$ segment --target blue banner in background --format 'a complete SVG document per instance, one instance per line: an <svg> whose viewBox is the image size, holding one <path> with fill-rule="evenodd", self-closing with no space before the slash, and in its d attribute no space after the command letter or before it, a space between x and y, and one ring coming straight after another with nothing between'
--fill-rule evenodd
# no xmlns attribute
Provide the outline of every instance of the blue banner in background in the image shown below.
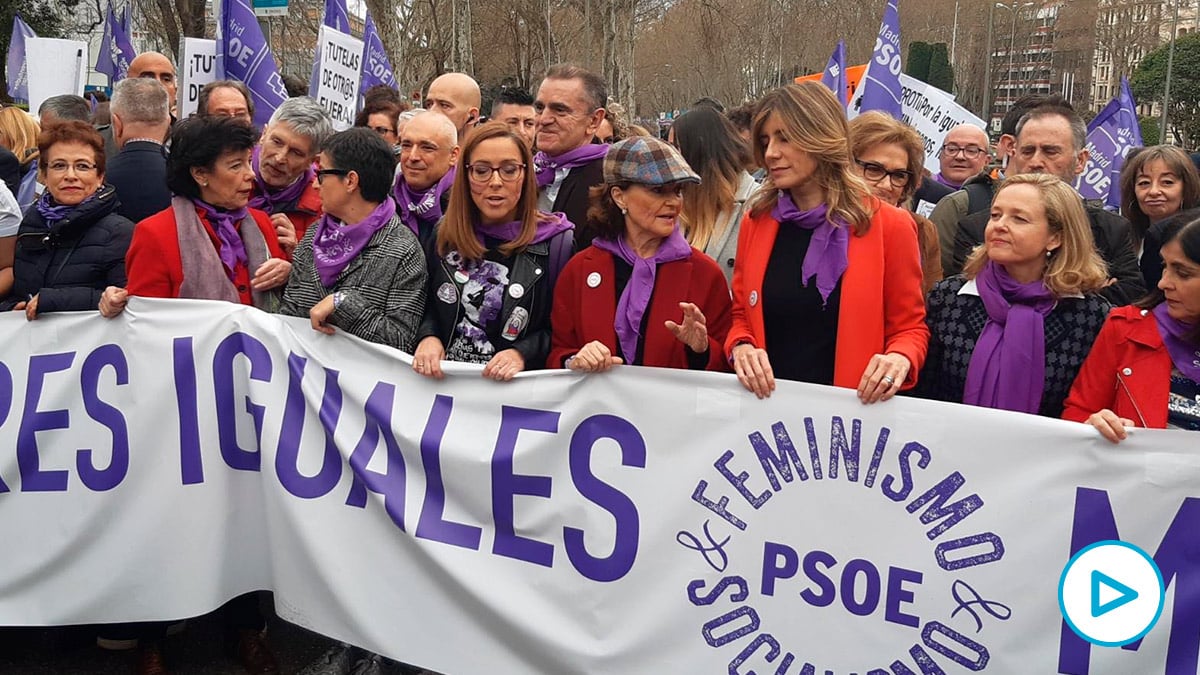
<svg viewBox="0 0 1200 675"><path fill-rule="evenodd" d="M9 50L6 61L6 69L8 85L8 94L12 99L22 102L28 102L28 78L26 64L26 54L25 39L37 37L36 33L21 19L19 15L14 15L12 33Z"/></svg>
<svg viewBox="0 0 1200 675"><path fill-rule="evenodd" d="M848 85L846 72L845 41L840 39L826 66L820 81L832 91L841 103L845 104L848 93Z"/></svg>
<svg viewBox="0 0 1200 675"><path fill-rule="evenodd" d="M114 83L126 77L130 63L135 58L136 54L127 28L123 27L114 12L110 1L107 8L102 42L96 65L96 70L109 76L110 82Z"/></svg>
<svg viewBox="0 0 1200 675"><path fill-rule="evenodd" d="M878 109L900 120L902 113L902 89L899 78L902 67L900 43L900 27L897 0L889 0L883 18L870 63L862 81L863 94L859 113Z"/></svg>

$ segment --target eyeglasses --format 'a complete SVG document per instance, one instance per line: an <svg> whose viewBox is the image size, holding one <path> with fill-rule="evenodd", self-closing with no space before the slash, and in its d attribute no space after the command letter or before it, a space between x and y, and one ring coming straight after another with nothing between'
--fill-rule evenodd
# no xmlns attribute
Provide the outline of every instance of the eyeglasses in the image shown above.
<svg viewBox="0 0 1200 675"><path fill-rule="evenodd" d="M941 154L951 157L961 154L966 158L972 160L976 159L988 151L986 149L975 146L967 146L947 145L942 147Z"/></svg>
<svg viewBox="0 0 1200 675"><path fill-rule="evenodd" d="M47 165L47 170L52 173L59 174L65 174L68 170L73 169L75 174L80 175L85 175L93 173L97 170L97 166L93 164L84 162L78 162L73 164L63 161L56 161Z"/></svg>
<svg viewBox="0 0 1200 675"><path fill-rule="evenodd" d="M886 176L890 181L892 186L898 188L904 188L913 178L914 174L906 170L898 170L890 171L883 166L873 162L867 162L856 159L856 163L860 166L864 177L873 182L877 182L881 180Z"/></svg>
<svg viewBox="0 0 1200 675"><path fill-rule="evenodd" d="M493 174L498 173L503 182L510 183L517 181L522 176L526 164L512 163L506 163L496 167L485 164L470 164L466 166L470 180L477 183L486 183L491 181Z"/></svg>
<svg viewBox="0 0 1200 675"><path fill-rule="evenodd" d="M315 172L315 176L318 184L320 184L326 175L345 176L351 172L345 169L320 169Z"/></svg>
<svg viewBox="0 0 1200 675"><path fill-rule="evenodd" d="M369 127L374 131L381 136L392 135L396 134L396 130L388 127L379 126L377 127Z"/></svg>

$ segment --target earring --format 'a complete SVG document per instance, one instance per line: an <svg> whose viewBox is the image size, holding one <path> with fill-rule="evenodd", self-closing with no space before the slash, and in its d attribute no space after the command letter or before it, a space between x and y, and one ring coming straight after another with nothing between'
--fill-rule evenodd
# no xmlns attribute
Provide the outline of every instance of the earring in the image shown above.
<svg viewBox="0 0 1200 675"><path fill-rule="evenodd" d="M202 183L203 188L204 187L208 187L209 183L206 181Z"/></svg>
<svg viewBox="0 0 1200 675"><path fill-rule="evenodd" d="M619 210L621 210L622 215L627 215L628 212L626 208L623 207Z"/></svg>
<svg viewBox="0 0 1200 675"><path fill-rule="evenodd" d="M1046 257L1048 258L1052 257L1052 255L1054 250L1052 249L1047 249L1046 253Z"/></svg>

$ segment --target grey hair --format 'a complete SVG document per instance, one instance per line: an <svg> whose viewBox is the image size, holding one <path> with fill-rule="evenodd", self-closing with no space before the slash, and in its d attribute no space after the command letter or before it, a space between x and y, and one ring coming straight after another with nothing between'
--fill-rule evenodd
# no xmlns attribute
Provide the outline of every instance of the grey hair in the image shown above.
<svg viewBox="0 0 1200 675"><path fill-rule="evenodd" d="M1061 105L1050 104L1036 107L1022 116L1017 125L1015 135L1018 139L1027 123L1033 120L1057 116L1068 121L1071 131L1074 154L1082 151L1086 146L1086 137L1087 133L1086 124L1078 113L1071 108Z"/></svg>
<svg viewBox="0 0 1200 675"><path fill-rule="evenodd" d="M331 120L319 103L307 96L288 98L277 108L270 118L268 124L273 125L280 122L288 124L294 132L307 137L312 141L314 153L318 152L334 132Z"/></svg>
<svg viewBox="0 0 1200 675"><path fill-rule="evenodd" d="M91 112L88 102L79 95L63 94L50 97L44 100L38 109L39 118L49 112L61 121L76 120L86 122L90 122Z"/></svg>
<svg viewBox="0 0 1200 675"><path fill-rule="evenodd" d="M115 83L110 110L121 117L122 121L129 123L152 124L169 124L169 96L164 86L157 79L143 78L127 78Z"/></svg>

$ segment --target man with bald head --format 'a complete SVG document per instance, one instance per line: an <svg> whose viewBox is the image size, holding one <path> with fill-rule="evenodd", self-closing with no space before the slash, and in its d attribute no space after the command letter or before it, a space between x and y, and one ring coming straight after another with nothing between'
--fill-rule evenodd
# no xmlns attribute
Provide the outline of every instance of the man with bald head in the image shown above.
<svg viewBox="0 0 1200 675"><path fill-rule="evenodd" d="M454 165L459 154L458 132L453 121L438 112L425 111L416 115L405 125L400 138L400 172L393 189L398 214L403 222L417 235L423 246L428 247L435 236L435 228L448 203L455 176Z"/></svg>
<svg viewBox="0 0 1200 675"><path fill-rule="evenodd" d="M478 122L481 103L481 93L477 82L468 75L461 73L446 73L436 78L430 85L424 101L425 109L440 113L451 120L457 131L457 140L460 144L465 139L466 133Z"/></svg>
<svg viewBox="0 0 1200 675"><path fill-rule="evenodd" d="M132 78L139 78L144 77L158 80L167 90L172 116L174 115L177 107L177 81L175 67L168 57L158 52L149 51L142 53L135 57L129 65L127 77Z"/></svg>
<svg viewBox="0 0 1200 675"><path fill-rule="evenodd" d="M940 171L932 177L939 182L955 190L961 189L966 180L981 172L990 159L989 140L985 132L980 128L970 124L961 124L951 129L945 137L939 154Z"/></svg>

